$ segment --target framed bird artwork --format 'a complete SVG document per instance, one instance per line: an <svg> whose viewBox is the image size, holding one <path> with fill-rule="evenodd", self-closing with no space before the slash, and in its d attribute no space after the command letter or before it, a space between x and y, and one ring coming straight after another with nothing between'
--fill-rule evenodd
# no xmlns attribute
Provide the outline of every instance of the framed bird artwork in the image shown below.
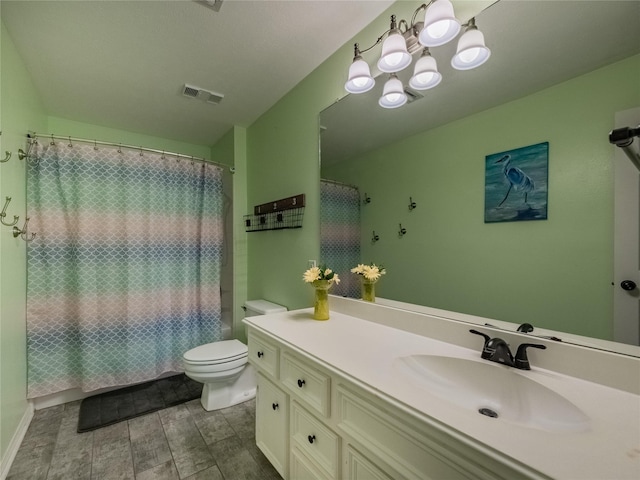
<svg viewBox="0 0 640 480"><path fill-rule="evenodd" d="M548 166L549 142L544 142L507 151L492 154L485 156L485 223L490 223L547 219L548 199Z"/></svg>

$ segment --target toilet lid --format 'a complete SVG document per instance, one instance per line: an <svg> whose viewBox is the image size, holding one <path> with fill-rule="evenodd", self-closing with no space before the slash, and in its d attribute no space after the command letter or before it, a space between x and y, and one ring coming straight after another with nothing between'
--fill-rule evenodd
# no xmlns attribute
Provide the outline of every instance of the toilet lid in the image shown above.
<svg viewBox="0 0 640 480"><path fill-rule="evenodd" d="M214 363L231 361L248 355L248 347L237 339L229 340L214 342L196 347L186 352L183 356L184 360L194 363Z"/></svg>

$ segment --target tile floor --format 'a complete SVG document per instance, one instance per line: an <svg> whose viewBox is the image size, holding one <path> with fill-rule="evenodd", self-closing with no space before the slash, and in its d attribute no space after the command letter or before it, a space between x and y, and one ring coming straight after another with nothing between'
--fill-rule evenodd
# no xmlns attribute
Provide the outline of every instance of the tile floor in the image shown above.
<svg viewBox="0 0 640 480"><path fill-rule="evenodd" d="M62 480L79 479L96 480L100 479L163 480L167 479L212 480L276 480L281 478L255 445L255 400L217 411L205 412L198 399L190 402L90 432L80 434L76 432L80 401L36 411L6 480Z"/></svg>

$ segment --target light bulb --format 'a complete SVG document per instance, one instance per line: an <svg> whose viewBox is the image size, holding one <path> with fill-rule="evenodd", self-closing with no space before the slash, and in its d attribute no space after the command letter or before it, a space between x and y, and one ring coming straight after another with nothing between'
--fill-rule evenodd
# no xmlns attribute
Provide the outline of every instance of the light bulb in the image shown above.
<svg viewBox="0 0 640 480"><path fill-rule="evenodd" d="M417 83L422 84L427 84L431 82L435 76L435 72L424 72L426 73L421 73L415 76L416 80Z"/></svg>
<svg viewBox="0 0 640 480"><path fill-rule="evenodd" d="M464 63L470 63L476 60L480 54L481 51L480 48L475 47L477 48L471 48L466 50L459 53L460 60Z"/></svg>
<svg viewBox="0 0 640 480"><path fill-rule="evenodd" d="M400 99L401 95L402 94L396 93L391 93L385 96L386 100L390 103L395 103Z"/></svg>
<svg viewBox="0 0 640 480"><path fill-rule="evenodd" d="M401 53L393 53L388 55L385 59L386 63L390 66L394 67L398 66L403 59L403 54Z"/></svg>
<svg viewBox="0 0 640 480"><path fill-rule="evenodd" d="M448 20L441 20L430 25L426 27L429 36L435 39L440 39L446 34L449 29L450 21Z"/></svg>

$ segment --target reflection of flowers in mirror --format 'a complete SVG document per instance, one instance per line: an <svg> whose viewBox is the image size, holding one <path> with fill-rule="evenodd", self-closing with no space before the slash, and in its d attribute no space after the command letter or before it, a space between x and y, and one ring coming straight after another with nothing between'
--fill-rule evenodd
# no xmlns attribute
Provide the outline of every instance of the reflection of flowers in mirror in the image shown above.
<svg viewBox="0 0 640 480"><path fill-rule="evenodd" d="M334 272L329 268L325 266L315 266L310 268L304 272L303 277L304 282L309 283L316 285L316 282L325 281L329 282L331 284L339 284L340 280L338 274Z"/></svg>
<svg viewBox="0 0 640 480"><path fill-rule="evenodd" d="M374 282L378 280L382 275L386 274L386 270L383 266L374 264L373 263L369 265L359 264L355 267L351 269L351 272L362 276L366 280Z"/></svg>

